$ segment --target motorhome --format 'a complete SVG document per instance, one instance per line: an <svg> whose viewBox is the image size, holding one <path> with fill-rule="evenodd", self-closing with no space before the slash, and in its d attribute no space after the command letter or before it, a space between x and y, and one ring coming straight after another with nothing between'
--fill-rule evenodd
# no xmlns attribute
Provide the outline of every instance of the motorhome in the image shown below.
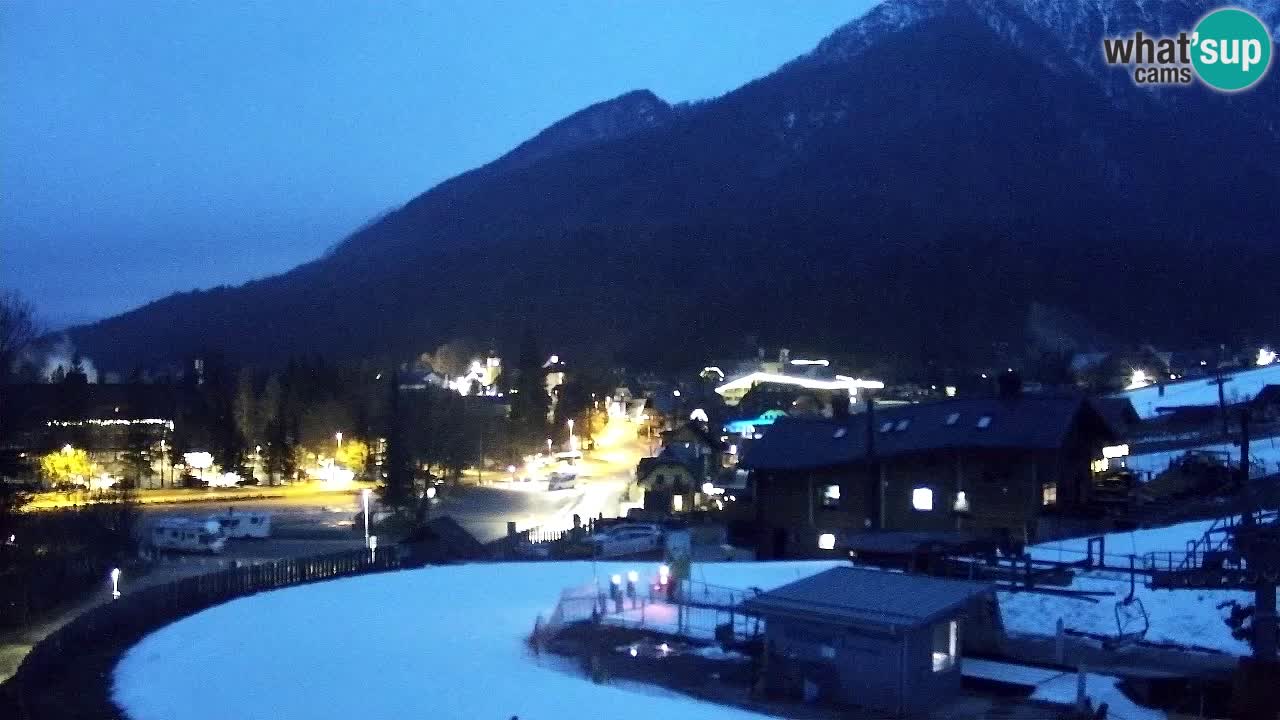
<svg viewBox="0 0 1280 720"><path fill-rule="evenodd" d="M261 539L269 538L271 533L271 516L270 512L254 511L239 511L229 508L226 513L210 516L210 520L218 522L228 539L244 538Z"/></svg>
<svg viewBox="0 0 1280 720"><path fill-rule="evenodd" d="M217 554L223 550L227 539L219 523L214 520L199 521L187 518L166 518L158 521L152 526L149 536L150 545L157 550L168 551Z"/></svg>

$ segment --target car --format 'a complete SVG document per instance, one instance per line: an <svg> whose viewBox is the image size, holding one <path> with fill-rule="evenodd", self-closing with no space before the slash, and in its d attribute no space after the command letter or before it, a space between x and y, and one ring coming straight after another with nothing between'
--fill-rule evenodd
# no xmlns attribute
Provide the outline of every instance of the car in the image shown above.
<svg viewBox="0 0 1280 720"><path fill-rule="evenodd" d="M571 473L553 472L548 475L548 491L565 490L574 488L576 484L576 475Z"/></svg>
<svg viewBox="0 0 1280 720"><path fill-rule="evenodd" d="M596 556L609 557L659 550L662 545L665 532L659 527L651 525L629 525L611 528L608 532L596 533L591 539Z"/></svg>

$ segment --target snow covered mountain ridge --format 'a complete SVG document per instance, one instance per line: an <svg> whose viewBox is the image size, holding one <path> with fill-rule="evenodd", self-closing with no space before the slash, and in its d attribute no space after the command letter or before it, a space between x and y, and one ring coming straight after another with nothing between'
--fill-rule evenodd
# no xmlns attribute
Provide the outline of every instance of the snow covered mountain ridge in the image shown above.
<svg viewBox="0 0 1280 720"><path fill-rule="evenodd" d="M794 64L832 64L851 60L884 35L948 13L969 10L984 20L992 29L1016 43L1029 29L1025 24L1030 23L1040 32L1046 31L1059 38L1062 46L1082 68L1099 69L1098 50L1104 37L1130 33L1139 29L1154 35L1168 35L1190 28L1204 14L1219 7L1241 7L1257 15L1272 30L1273 38L1280 30L1280 0L1245 0L1215 4L1190 0L886 0L822 40L813 51L797 59Z"/></svg>

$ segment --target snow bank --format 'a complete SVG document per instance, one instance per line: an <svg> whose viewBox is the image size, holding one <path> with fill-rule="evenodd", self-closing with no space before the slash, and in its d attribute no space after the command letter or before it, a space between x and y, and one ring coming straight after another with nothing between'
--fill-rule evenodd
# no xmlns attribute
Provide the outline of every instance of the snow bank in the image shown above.
<svg viewBox="0 0 1280 720"><path fill-rule="evenodd" d="M1086 673L1086 684L1085 691L1095 709L1105 702L1109 708L1107 718L1114 720L1165 720L1166 714L1161 710L1144 707L1133 702L1117 687L1118 679L1111 676ZM1066 673L1038 687L1032 695L1033 699L1069 705L1074 704L1077 693L1078 676L1073 673Z"/></svg>
<svg viewBox="0 0 1280 720"><path fill-rule="evenodd" d="M570 671L558 657L531 658L523 643L538 614L548 617L562 589L593 581L590 562L450 565L331 581L239 599L186 618L149 635L125 654L115 671L114 699L136 720L198 720L304 718L311 720L369 718L535 719L595 716L621 720L746 718L761 716L697 700L652 686L639 695L632 684L596 685ZM695 564L694 579L724 586L772 588L832 567L832 562ZM643 563L600 563L599 577L635 569L647 575L656 569Z"/></svg>

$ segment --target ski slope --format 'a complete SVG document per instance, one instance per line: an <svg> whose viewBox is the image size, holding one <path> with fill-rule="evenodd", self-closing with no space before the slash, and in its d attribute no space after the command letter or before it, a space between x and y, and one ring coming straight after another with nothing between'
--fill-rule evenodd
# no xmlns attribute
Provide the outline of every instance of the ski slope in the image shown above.
<svg viewBox="0 0 1280 720"><path fill-rule="evenodd" d="M1216 405L1219 401L1216 380L1212 377L1202 377L1159 386L1153 385L1116 394L1115 397L1128 398L1140 417L1145 420L1158 417L1160 407L1197 406ZM1230 404L1251 400L1268 384L1280 384L1280 361L1264 367L1225 373L1223 391L1226 402ZM1163 386L1163 397L1159 392Z"/></svg>

